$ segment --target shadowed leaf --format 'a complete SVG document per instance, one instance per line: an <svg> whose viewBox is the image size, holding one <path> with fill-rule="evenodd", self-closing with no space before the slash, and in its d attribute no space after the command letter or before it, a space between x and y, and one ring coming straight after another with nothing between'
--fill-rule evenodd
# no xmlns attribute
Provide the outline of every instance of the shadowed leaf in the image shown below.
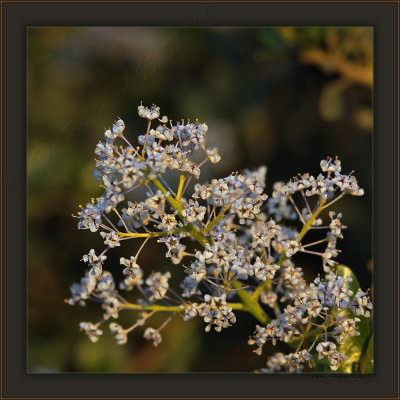
<svg viewBox="0 0 400 400"><path fill-rule="evenodd" d="M345 341L342 345L338 346L338 350L349 357L337 371L338 373L373 372L373 339L371 327L371 320L362 316L357 316L361 321L357 324L360 335L352 337ZM349 287L353 292L355 294L359 288L359 284L357 279L351 269L343 265L339 265L336 270L338 274L346 278L351 277L353 281L349 283ZM353 314L351 318L356 318Z"/></svg>

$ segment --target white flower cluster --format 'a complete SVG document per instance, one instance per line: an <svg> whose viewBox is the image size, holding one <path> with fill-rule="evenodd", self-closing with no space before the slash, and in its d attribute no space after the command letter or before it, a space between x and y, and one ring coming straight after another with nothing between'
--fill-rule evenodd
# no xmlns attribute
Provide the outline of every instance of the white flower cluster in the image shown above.
<svg viewBox="0 0 400 400"><path fill-rule="evenodd" d="M280 352L276 353L268 358L267 364L267 368L262 368L259 372L266 373L284 372L289 373L300 373L303 369L303 365L307 364L311 367L311 354L307 350L303 350L298 352L292 353L286 355Z"/></svg>
<svg viewBox="0 0 400 400"><path fill-rule="evenodd" d="M122 345L126 344L127 340L127 332L118 324L114 322L111 322L109 326L111 332L114 333L115 333L115 339L117 343L117 344Z"/></svg>
<svg viewBox="0 0 400 400"><path fill-rule="evenodd" d="M269 341L276 345L277 340L287 342L291 339L301 338L301 333L314 326L320 326L320 331L325 333L325 339L332 336L340 345L351 337L358 336L357 325L360 319L350 314L369 316L367 309L371 309L372 305L367 294L360 290L355 294L349 289L349 284L352 280L351 276L346 278L329 271L324 280L318 277L297 296L292 305L288 305L280 316L265 326L256 325L256 330L248 343L252 345L257 345L256 354L261 355L263 346ZM337 350L335 344L326 340L318 342L316 349L319 360L326 356L332 370L336 370L348 357ZM278 355L270 360L266 372L281 371L284 365L286 370L292 369L284 363L289 363L288 359ZM317 342L316 342L306 351L310 352Z"/></svg>
<svg viewBox="0 0 400 400"><path fill-rule="evenodd" d="M146 107L141 104L138 108L139 116L147 120L147 131L137 137L139 146L135 147L126 136L126 124L119 118L96 146L96 168L93 176L102 183L103 194L79 209L78 228L98 232L106 247L98 256L93 248L81 258L89 268L80 282L71 285L71 297L66 303L85 305L88 299L100 303L103 310L103 318L99 323L81 322L81 329L95 342L103 332L99 328L106 320L118 318L120 310L135 310L144 314L135 324L125 329L114 321L109 324L117 344L126 344L129 333L157 312L166 312L171 316L157 329L146 327L143 336L157 346L161 343L161 331L174 314L180 314L185 321L198 316L204 320L207 332L213 328L218 332L237 322L234 312L249 312L261 323L248 343L257 345L256 354L260 354L266 341L296 343L311 329L322 329L325 339L287 355L279 353L269 358L266 371L300 372L305 364L311 364L311 350L327 358L332 369L338 367L345 358L327 338L343 344L349 337L358 336L357 324L361 318L369 317L372 305L366 292L351 293L348 280L330 271L336 266L337 243L343 236L342 214L330 211L325 225L321 212L346 194L363 195L353 174L342 174L340 160L329 158L321 161L321 173L315 178L307 173L286 182L275 183L270 199L264 192L267 168L262 167L255 171L234 172L227 177L200 184L196 183L190 196L191 181L200 177L202 167L206 162L217 163L220 159L217 148L206 148L208 127L205 123L180 121L174 124L164 116L160 119L160 108L154 105ZM175 266L163 273L143 264L140 254L149 242L160 243L169 261L176 265L185 261L183 279L178 282ZM123 247L124 241L135 239L141 242L135 254L120 258L120 271L124 279L116 287L112 273L103 269L108 250ZM302 268L294 264L298 253L320 257L325 278L318 277L310 285L304 280ZM322 229L322 240L307 243L303 237L312 229ZM179 186L170 187L171 170L179 175ZM143 198L130 198L139 187L146 190ZM189 253L187 243L194 240L201 247ZM131 300L121 295L117 288L128 293L132 292ZM152 128L153 121L160 121L160 125Z"/></svg>
<svg viewBox="0 0 400 400"><path fill-rule="evenodd" d="M305 195L308 196L319 195L323 199L329 199L333 197L336 192L345 192L357 196L361 196L364 194L364 190L360 188L354 174L345 175L341 174L341 165L340 160L328 158L327 160L321 160L321 170L327 174L319 174L316 178L308 173L292 178L288 183L280 182L275 185L272 197L276 199L282 196L290 196L300 191L304 191Z"/></svg>
<svg viewBox="0 0 400 400"><path fill-rule="evenodd" d="M227 305L226 300L226 295L224 294L218 297L214 296L207 295L204 296L205 302L200 305L198 310L198 314L204 319L204 322L208 324L205 329L206 333L210 331L212 325L216 325L214 327L215 331L220 332L222 328L227 328L232 324L236 322L236 318L233 312L232 313L232 308Z"/></svg>
<svg viewBox="0 0 400 400"><path fill-rule="evenodd" d="M171 276L170 271L165 274L161 274L160 272L155 272L150 275L145 282L151 295L149 296L150 301L160 300L164 298L167 292L169 287L168 280Z"/></svg>
<svg viewBox="0 0 400 400"><path fill-rule="evenodd" d="M236 214L241 224L244 224L246 219L254 219L255 216L261 212L260 207L267 198L267 194L263 194L265 183L266 168L260 168L257 172L246 171L242 174L232 174L231 176L221 179L213 179L209 185L196 185L195 188L194 198L200 198L207 201L211 206L218 207L224 206L230 208L230 213Z"/></svg>

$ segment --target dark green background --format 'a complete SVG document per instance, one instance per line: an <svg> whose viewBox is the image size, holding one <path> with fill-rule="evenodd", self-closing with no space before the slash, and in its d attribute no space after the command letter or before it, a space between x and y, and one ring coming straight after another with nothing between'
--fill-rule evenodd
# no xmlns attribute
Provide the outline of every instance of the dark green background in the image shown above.
<svg viewBox="0 0 400 400"><path fill-rule="evenodd" d="M28 368L29 372L90 371L120 372L249 371L265 366L265 353L287 349L283 347L267 348L262 357L255 356L247 342L255 323L250 316L238 314L238 324L220 333L204 333L204 325L199 319L185 323L176 318L163 330L163 341L157 349L141 338L141 331L131 335L127 346L116 346L105 325L105 334L97 344L92 344L78 329L79 320L100 320L99 306L70 307L62 301L69 296L68 286L82 276L84 265L78 260L91 248L102 249L100 237L76 229L76 220L70 217L79 206L102 193L92 175L94 146L118 115L125 120L127 136L133 141L145 127L145 121L137 117L137 105L156 103L170 119L197 118L209 124L208 144L220 146L222 158L221 163L203 168L200 180L224 176L235 170L268 165L267 194L276 180L286 180L299 172L319 173L319 161L328 155L341 157L344 172L354 171L367 195L361 198L349 197L335 205L335 210L343 212L343 223L349 226L338 246L344 251L338 259L354 270L364 290L372 283L372 90L372 28L235 28L29 28L28 33L28 58L27 73L28 97L28 147L27 162L28 184ZM149 246L141 256L147 272L157 268L164 270L168 267L162 254ZM308 280L321 269L317 259L298 258ZM108 268L116 270L119 256L128 256L126 249L113 251ZM128 327L133 316L126 312L121 318ZM161 318L150 326L156 327L163 322Z"/></svg>

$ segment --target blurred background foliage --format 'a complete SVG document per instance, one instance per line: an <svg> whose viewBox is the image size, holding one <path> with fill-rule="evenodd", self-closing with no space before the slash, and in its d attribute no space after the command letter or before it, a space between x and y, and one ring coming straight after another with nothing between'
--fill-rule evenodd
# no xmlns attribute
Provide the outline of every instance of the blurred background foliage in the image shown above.
<svg viewBox="0 0 400 400"><path fill-rule="evenodd" d="M319 173L319 161L328 155L341 157L344 171L354 170L366 194L363 198L345 197L334 209L343 212L343 222L349 227L339 245L343 251L338 260L354 270L364 290L372 284L372 139L373 30L367 27L325 28L145 28L58 27L56 28L28 28L27 71L28 114L27 151L28 203L28 372L35 372L225 372L251 371L265 366L265 354L286 349L282 346L266 348L262 357L256 356L246 342L256 323L250 316L240 314L238 323L222 332L205 334L203 321L195 320L184 323L177 316L163 331L163 341L157 349L141 337L142 331L131 335L127 346L117 346L107 330L97 344L91 343L78 329L78 321L99 321L101 312L98 306L70 307L62 301L69 296L69 286L83 275L84 265L78 260L91 248L102 249L101 239L87 231L78 231L71 213L101 192L92 174L95 145L118 115L126 121L128 136L133 141L146 125L137 115L137 107L142 99L145 105L155 102L170 119L197 118L209 124L208 143L221 147L221 163L203 168L201 180L228 175L232 170L268 165L267 194L276 180L286 180L300 172ZM147 274L153 269L164 270L169 267L162 254L148 245L141 257L141 264ZM305 270L306 279L310 279L322 269L317 260L299 257L298 262ZM126 246L109 257L107 268L118 271L118 257L130 253ZM121 313L123 326L129 326L135 315L126 311ZM158 327L165 316L159 316L149 325Z"/></svg>

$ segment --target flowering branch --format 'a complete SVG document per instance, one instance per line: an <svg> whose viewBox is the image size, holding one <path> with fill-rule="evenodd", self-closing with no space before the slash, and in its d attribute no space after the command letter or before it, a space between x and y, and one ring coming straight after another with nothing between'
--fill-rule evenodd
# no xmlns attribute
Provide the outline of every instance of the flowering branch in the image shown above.
<svg viewBox="0 0 400 400"><path fill-rule="evenodd" d="M141 311L167 312L183 312L188 305L171 306L155 305L142 305L130 303L121 303L120 307L123 309L129 309ZM246 311L246 307L241 303L227 303L227 306L234 310Z"/></svg>
<svg viewBox="0 0 400 400"><path fill-rule="evenodd" d="M66 303L83 305L89 300L100 303L104 316L99 323L81 322L80 327L94 343L104 333L99 327L110 319L118 319L120 310L136 310L140 318L127 329L114 322L109 323L110 331L115 334L117 344L125 344L129 333L148 322L151 316L158 312L171 314L158 328L147 327L142 335L156 346L162 342L161 332L175 315L180 315L185 321L200 316L206 324L205 331L213 329L218 332L236 323L235 311L249 312L259 324L248 343L257 345L256 353L261 355L264 344L269 340L275 345L278 339L294 346L295 352L287 355L277 353L268 358L266 372L300 372L306 362L321 369L319 360L325 358L331 370L347 370L357 364L348 359L346 344L351 340L361 357L371 333L365 319L369 317L372 306L368 294L353 284L356 278L347 270L336 265L337 242L346 226L341 223L342 215L329 211L330 222L324 225L320 213L348 193L360 197L363 193L354 176L342 174L340 160L329 158L320 162L322 172L316 178L307 173L294 178L287 183L277 181L270 199L264 192L266 168L262 167L255 171L236 172L225 178L215 179L203 185L197 183L190 198L184 195L192 179L198 179L205 162L217 163L220 159L217 148L205 148L208 126L198 121L167 126L168 117L160 117L159 108L153 105L149 108L139 105L137 114L148 121L146 133L138 137L139 147L134 148L124 135L125 125L120 118L105 133L105 137L96 147L96 163L95 178L102 181L103 195L87 204L78 213L78 228L100 233L106 247L98 256L93 248L81 258L89 267L81 281L71 286L71 297ZM154 271L147 275L140 266L140 255L151 238L158 238L157 242L166 247L166 256L175 265L181 264L183 257L190 260L189 265L183 265L185 276L178 289L170 287L171 272ZM112 273L103 268L109 250L122 246L124 239L144 239L133 256L119 258L124 278L117 286ZM301 268L294 265L294 256L299 252L321 257L325 278L318 277L311 283L306 282ZM313 242L301 243L308 231L315 228L328 230L324 237ZM176 195L165 179L167 170L180 172ZM126 201L138 187L145 187L147 192L144 200ZM185 242L189 237L201 245L201 250L187 252ZM192 161L192 154L197 151L205 153L199 165ZM127 300L121 293L135 290L137 295L134 301ZM318 197L313 212L307 197ZM305 209L296 204L296 193L300 193ZM286 220L298 221L302 226L299 232L293 223L285 225ZM271 319L265 310L266 306L274 312L276 319ZM156 129L151 129L153 119L162 122ZM113 144L119 137L123 140L125 147ZM325 245L325 250L313 249ZM151 223L157 230L149 229Z"/></svg>
<svg viewBox="0 0 400 400"><path fill-rule="evenodd" d="M322 210L326 200L321 199L315 211L311 216L300 232L296 241L299 245L306 234L311 228L313 223L319 215ZM265 281L259 285L252 295L252 298L257 300L262 292L267 286L269 281ZM275 265L281 266L288 257L284 253Z"/></svg>

